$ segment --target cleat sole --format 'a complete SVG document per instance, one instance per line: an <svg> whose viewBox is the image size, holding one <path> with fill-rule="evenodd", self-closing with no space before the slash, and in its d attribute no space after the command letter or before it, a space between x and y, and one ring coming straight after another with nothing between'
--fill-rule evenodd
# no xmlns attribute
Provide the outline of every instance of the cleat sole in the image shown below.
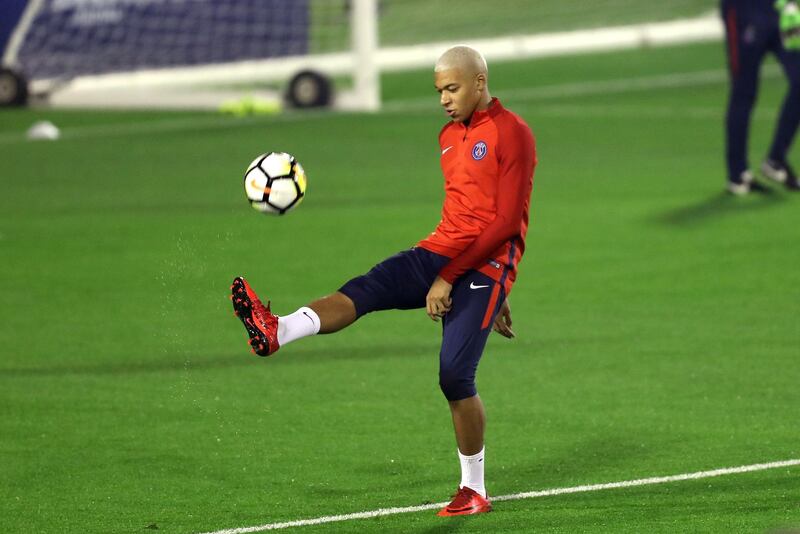
<svg viewBox="0 0 800 534"><path fill-rule="evenodd" d="M269 347L269 343L266 337L255 325L252 315L252 307L249 296L246 290L244 281L241 277L237 277L231 285L232 294L231 299L233 303L234 315L239 318L248 333L250 346L253 353L263 357L270 355Z"/></svg>

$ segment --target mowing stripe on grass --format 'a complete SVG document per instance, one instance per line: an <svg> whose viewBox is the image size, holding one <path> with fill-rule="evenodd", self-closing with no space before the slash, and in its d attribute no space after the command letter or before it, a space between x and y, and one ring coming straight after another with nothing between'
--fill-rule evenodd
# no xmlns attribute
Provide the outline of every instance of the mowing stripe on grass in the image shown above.
<svg viewBox="0 0 800 534"><path fill-rule="evenodd" d="M565 98L624 93L660 89L673 89L723 83L727 83L728 72L722 69L705 70L596 81L583 81L524 88L511 88L497 92L503 99L521 102L551 101ZM63 127L62 138L66 140L92 138L102 138L155 133L170 133L203 129L213 130L253 126L276 123L326 119L340 114L328 110L293 112L275 116L238 118L207 115L196 117L148 121ZM439 108L437 95L390 101L383 105L381 113L435 112ZM23 131L0 132L0 145L18 143L27 141ZM766 65L761 74L762 78L772 78L781 76L778 66Z"/></svg>
<svg viewBox="0 0 800 534"><path fill-rule="evenodd" d="M514 494L492 497L493 502L516 500L595 491L651 485L707 478L766 470L800 465L800 459L763 463L667 476L647 478L617 482L594 484L518 493ZM369 511L267 524L258 526L234 528L205 533L206 534L242 534L272 530L378 517L437 509L446 506L447 502L414 506L386 508Z"/></svg>
<svg viewBox="0 0 800 534"><path fill-rule="evenodd" d="M620 94L663 89L675 89L728 83L729 73L724 69L706 70L663 74L601 80L589 80L531 87L513 88L498 90L496 94L506 101L529 101L558 100L577 97ZM382 112L405 112L417 110L435 109L439 107L435 98L419 98L390 101L383 105ZM778 65L765 65L760 74L762 78L777 78L783 75Z"/></svg>

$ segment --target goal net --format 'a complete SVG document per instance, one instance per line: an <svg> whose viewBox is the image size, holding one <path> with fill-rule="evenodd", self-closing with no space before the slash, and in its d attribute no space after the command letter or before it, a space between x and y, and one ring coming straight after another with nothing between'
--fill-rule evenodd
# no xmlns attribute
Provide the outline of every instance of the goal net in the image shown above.
<svg viewBox="0 0 800 534"><path fill-rule="evenodd" d="M33 94L48 95L55 104L192 107L216 106L227 98L245 94L269 99L294 74L309 69L327 76L347 76L358 95L350 98L353 107L368 109L377 107L377 73L355 68L369 66L377 42L375 34L375 0L332 1L328 0L29 0L6 44L2 64L14 68L29 80ZM343 47L341 37L346 35L347 43Z"/></svg>

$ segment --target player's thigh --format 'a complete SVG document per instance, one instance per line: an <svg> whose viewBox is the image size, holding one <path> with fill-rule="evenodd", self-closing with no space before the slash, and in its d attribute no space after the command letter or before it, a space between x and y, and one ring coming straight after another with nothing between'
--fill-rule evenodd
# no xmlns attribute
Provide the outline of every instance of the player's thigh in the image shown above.
<svg viewBox="0 0 800 534"><path fill-rule="evenodd" d="M448 260L444 257L420 248L415 247L392 256L374 266L365 274L352 279L338 290L353 300L358 317L374 311L392 309L412 309L424 307L426 295L435 276Z"/></svg>
<svg viewBox="0 0 800 534"><path fill-rule="evenodd" d="M751 9L742 10L737 7L727 7L723 13L725 26L728 61L734 91L746 94L755 94L758 84L758 79L761 65L766 54L769 49L774 30L763 16Z"/></svg>
<svg viewBox="0 0 800 534"><path fill-rule="evenodd" d="M440 374L474 377L475 372L489 334L492 330L493 322L505 298L504 290L500 284L482 273L475 271L470 271L459 279L454 286L451 295L453 301L451 309L444 317L442 346L440 354Z"/></svg>

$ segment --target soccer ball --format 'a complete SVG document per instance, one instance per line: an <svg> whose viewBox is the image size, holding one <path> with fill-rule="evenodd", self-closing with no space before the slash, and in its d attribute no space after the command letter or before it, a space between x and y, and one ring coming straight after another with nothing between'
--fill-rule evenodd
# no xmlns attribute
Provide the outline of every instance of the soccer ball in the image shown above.
<svg viewBox="0 0 800 534"><path fill-rule="evenodd" d="M252 207L263 213L282 215L298 206L304 197L307 183L306 175L301 165L292 155L282 152L270 152L259 156L249 165L244 177L244 186L247 197Z"/></svg>

